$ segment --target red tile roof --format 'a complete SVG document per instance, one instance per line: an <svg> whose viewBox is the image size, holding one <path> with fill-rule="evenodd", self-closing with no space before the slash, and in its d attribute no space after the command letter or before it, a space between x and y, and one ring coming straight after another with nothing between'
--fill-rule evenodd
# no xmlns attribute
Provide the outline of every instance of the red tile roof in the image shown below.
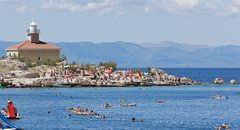
<svg viewBox="0 0 240 130"><path fill-rule="evenodd" d="M59 50L61 48L56 47L56 46L45 43L46 42L39 41L39 43L32 43L28 40L27 40L9 47L10 48L5 49L8 50L18 50L33 49L46 49L57 50L55 49Z"/></svg>

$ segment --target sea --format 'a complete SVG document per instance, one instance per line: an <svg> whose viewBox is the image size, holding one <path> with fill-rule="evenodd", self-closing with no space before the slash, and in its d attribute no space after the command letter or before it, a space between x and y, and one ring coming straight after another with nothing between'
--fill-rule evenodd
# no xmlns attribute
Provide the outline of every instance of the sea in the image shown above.
<svg viewBox="0 0 240 130"><path fill-rule="evenodd" d="M20 120L13 120L12 122L26 130L213 130L218 126L227 123L231 128L231 130L240 130L240 85L230 85L228 82L232 79L240 80L240 69L185 69L163 68L164 71L172 75L188 77L203 82L209 82L202 85L188 86L176 86L172 87L166 86L138 87L123 87L117 88L105 87L95 88L93 87L87 88L6 88L0 89L0 106L5 107L7 103L8 98L12 99L15 106L20 114ZM75 115L64 108L71 107L79 107L77 106L87 108L105 116L105 119L94 116L87 116ZM208 84L217 77L224 78L225 84L221 85L216 85ZM120 107L119 104L126 104L129 103L136 103L138 106L126 107ZM213 95L221 95L227 98L220 100L212 98ZM104 108L105 103L111 104L112 108ZM132 118L136 118L136 122L132 122ZM156 103L160 100L164 102Z"/></svg>

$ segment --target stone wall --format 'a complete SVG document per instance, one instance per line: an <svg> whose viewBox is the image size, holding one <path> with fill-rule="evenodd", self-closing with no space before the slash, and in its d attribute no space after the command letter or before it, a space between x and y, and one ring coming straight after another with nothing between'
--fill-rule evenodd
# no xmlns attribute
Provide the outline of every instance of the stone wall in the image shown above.
<svg viewBox="0 0 240 130"><path fill-rule="evenodd" d="M25 49L27 50L19 50L19 52L18 52L20 57L23 58L30 59L32 61L36 61L34 62L38 61L50 59L50 60L57 61L60 57L60 50L56 49L41 49L43 50L36 49L32 50L34 49L29 50Z"/></svg>

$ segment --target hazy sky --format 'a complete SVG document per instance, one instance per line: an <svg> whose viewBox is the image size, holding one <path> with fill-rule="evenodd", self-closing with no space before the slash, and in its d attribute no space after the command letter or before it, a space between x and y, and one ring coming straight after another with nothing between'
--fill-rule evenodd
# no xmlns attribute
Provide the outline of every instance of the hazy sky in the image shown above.
<svg viewBox="0 0 240 130"><path fill-rule="evenodd" d="M147 42L152 42L157 43L163 41L173 41L185 43L196 44L221 45L224 44L240 44L240 0L0 0L0 40L15 41L26 40L26 30L30 22L33 20L37 22L41 31L41 39L45 41L91 41L95 42L112 41L125 41L146 43Z"/></svg>

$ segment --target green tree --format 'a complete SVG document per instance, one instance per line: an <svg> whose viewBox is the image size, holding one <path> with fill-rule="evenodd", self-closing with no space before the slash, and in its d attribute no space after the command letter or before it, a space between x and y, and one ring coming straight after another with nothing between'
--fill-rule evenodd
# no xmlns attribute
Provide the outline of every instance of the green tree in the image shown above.
<svg viewBox="0 0 240 130"><path fill-rule="evenodd" d="M99 62L99 66L103 66L107 68L112 68L114 72L117 68L117 63L110 61L108 62Z"/></svg>
<svg viewBox="0 0 240 130"><path fill-rule="evenodd" d="M62 54L60 60L61 61L66 61L67 59L67 57L66 56Z"/></svg>

